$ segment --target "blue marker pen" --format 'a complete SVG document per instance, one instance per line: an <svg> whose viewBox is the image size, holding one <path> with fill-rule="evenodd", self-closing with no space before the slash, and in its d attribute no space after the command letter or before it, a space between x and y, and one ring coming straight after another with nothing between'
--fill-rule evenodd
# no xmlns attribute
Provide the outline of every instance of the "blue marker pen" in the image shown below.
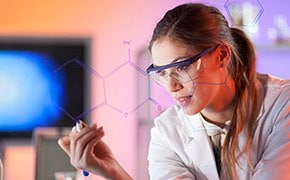
<svg viewBox="0 0 290 180"><path fill-rule="evenodd" d="M77 132L79 132L81 128L79 121L76 123L76 128ZM83 170L83 176L88 176L89 174L89 172Z"/></svg>

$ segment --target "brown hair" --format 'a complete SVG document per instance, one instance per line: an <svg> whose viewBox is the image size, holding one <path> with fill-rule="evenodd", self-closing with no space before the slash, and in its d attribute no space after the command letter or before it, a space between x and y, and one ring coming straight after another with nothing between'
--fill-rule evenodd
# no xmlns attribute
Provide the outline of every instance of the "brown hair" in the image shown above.
<svg viewBox="0 0 290 180"><path fill-rule="evenodd" d="M149 46L149 50L151 50L153 43L163 38L168 37L175 41L192 47L198 51L202 51L206 48L219 44L224 44L230 47L231 59L228 69L235 82L235 86L236 90L235 95L237 99L233 116L231 120L231 125L222 149L222 154L223 174L228 174L233 180L237 176L235 168L238 163L238 159L242 153L246 153L249 166L252 167L249 157L249 149L252 142L252 132L255 120L257 116L257 94L255 86L255 79L256 69L255 71L256 57L254 47L243 31L236 28L230 28L225 18L217 8L211 6L207 6L203 4L193 4L191 3L178 6L173 9L168 11L155 27ZM247 135L246 145L245 149L240 149L238 141L238 138L243 129L246 129Z"/></svg>

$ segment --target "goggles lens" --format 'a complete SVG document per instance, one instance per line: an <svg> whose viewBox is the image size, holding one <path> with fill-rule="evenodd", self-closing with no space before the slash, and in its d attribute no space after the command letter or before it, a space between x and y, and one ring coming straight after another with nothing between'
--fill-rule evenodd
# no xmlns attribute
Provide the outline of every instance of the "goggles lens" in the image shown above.
<svg viewBox="0 0 290 180"><path fill-rule="evenodd" d="M203 64L200 58L199 60L189 65L185 65L168 68L160 71L153 71L148 74L159 84L162 85L166 85L170 77L177 81L181 83L186 83L192 81L197 78L201 75L205 68L204 62Z"/></svg>

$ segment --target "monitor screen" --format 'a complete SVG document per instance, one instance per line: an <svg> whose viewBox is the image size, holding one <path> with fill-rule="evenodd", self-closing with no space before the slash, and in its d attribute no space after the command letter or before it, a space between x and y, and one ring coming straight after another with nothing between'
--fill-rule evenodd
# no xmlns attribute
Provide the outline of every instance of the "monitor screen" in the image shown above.
<svg viewBox="0 0 290 180"><path fill-rule="evenodd" d="M76 119L84 119L83 113L85 110L89 84L86 77L85 66L90 64L90 38L52 38L12 37L0 37L0 138L30 138L34 129L38 127L62 127L73 126Z"/></svg>

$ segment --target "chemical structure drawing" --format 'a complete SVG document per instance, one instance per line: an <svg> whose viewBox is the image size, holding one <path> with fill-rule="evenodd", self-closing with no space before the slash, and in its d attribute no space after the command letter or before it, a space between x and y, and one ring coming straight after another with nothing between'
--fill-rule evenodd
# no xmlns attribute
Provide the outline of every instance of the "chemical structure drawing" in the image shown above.
<svg viewBox="0 0 290 180"><path fill-rule="evenodd" d="M97 79L94 81L96 81L100 82L97 84L103 84L104 82L104 78L97 72L92 68L80 60L76 58L73 58L64 63L54 70L54 77L55 81L62 81L62 75L66 70L70 68L70 72L68 73L75 73L76 71L80 71L84 73L84 77L88 80L92 81L92 79ZM72 114L70 110L70 108L66 108L61 104L55 104L60 110L70 118L76 121L85 117L93 110L102 106L106 104L105 103L101 101L99 101L101 102L93 107L86 109L82 112L78 112L78 114ZM71 88L80 88L78 93L81 97L83 92L81 90L82 88L78 86L84 86L88 87L84 84L82 85L76 84L70 85ZM67 101L69 105L68 107L73 106L74 102L74 100L73 99L69 99L65 101ZM76 97L74 98L78 98L80 97Z"/></svg>
<svg viewBox="0 0 290 180"><path fill-rule="evenodd" d="M60 105L56 104L57 107L62 111L70 118L74 120L83 119L93 111L97 110L101 107L106 106L121 114L125 117L127 117L134 112L143 106L148 102L156 106L159 111L161 109L161 105L159 105L157 101L152 98L150 94L150 82L149 78L144 70L134 63L131 59L131 51L130 47L131 41L123 41L123 45L127 47L128 56L126 61L106 75L103 76L94 69L76 58L69 60L65 63L58 67L54 72L54 76L58 77L69 66L75 66L75 69L83 71L86 75L85 76L86 80L91 82L94 81L99 86L102 91L99 96L97 104L91 105L82 112L78 114L71 114L70 110L65 108ZM141 95L136 93L136 89L132 88L137 81L141 81L145 90ZM128 96L133 98L138 96L138 102L130 102Z"/></svg>
<svg viewBox="0 0 290 180"><path fill-rule="evenodd" d="M255 26L260 18L264 11L264 10L259 0L250 0L246 1L242 0L227 0L224 5L224 7L232 23L232 26L247 26L251 27Z"/></svg>
<svg viewBox="0 0 290 180"><path fill-rule="evenodd" d="M122 64L110 73L104 77L105 81L105 87L106 97L108 104L113 105L112 107L114 107L126 117L131 113L135 112L139 108L147 102L151 102L159 108L160 106L150 95L150 81L145 71L137 65L132 61L131 56L130 41L123 41L124 46L128 47L127 52L128 56L127 61ZM127 96L132 95L127 92L135 93L135 90L131 91L133 90L127 85L131 83L136 84L137 80L138 81L142 82L143 86L146 90L148 94L143 94L139 95L135 94L135 96L139 96L138 98L138 102L133 105L127 105L123 103L128 101ZM132 77L132 75L135 82L128 82L128 77ZM113 82L119 82L118 89L116 94L116 86ZM119 99L119 101L115 101L114 99Z"/></svg>

